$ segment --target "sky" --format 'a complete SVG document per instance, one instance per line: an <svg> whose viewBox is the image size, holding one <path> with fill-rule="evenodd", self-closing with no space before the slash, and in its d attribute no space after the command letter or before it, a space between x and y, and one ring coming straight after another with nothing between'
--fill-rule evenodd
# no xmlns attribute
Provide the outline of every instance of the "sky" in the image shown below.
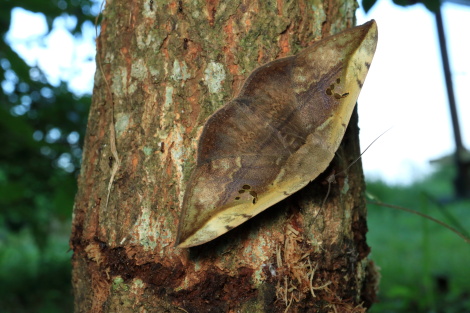
<svg viewBox="0 0 470 313"><path fill-rule="evenodd" d="M357 12L358 24L374 18L377 22L379 30L379 42L372 65L358 101L361 146L363 150L378 136L391 127L391 130L374 143L362 157L366 175L370 179L380 178L390 183L405 184L421 179L432 170L429 160L440 158L453 152L455 148L436 28L435 17L420 4L405 8L394 5L391 1L380 0L366 16L361 8ZM465 147L470 147L470 94L465 91L470 85L470 42L467 37L470 27L470 8L460 5L444 3L442 12L446 34L462 135Z"/></svg>
<svg viewBox="0 0 470 313"><path fill-rule="evenodd" d="M389 0L379 0L366 16L361 7L356 12L358 25L375 18L379 31L379 42L373 62L358 101L360 136L362 150L387 130L363 155L363 166L367 179L380 179L391 184L407 184L422 179L433 170L429 161L451 154L454 149L453 137L434 15L420 4L409 7L396 6ZM64 16L55 20L50 34L44 37L48 30L44 15L17 8L13 10L12 23L6 40L31 65L38 65L45 73L51 84L57 85L62 81L67 81L70 89L79 94L91 93L95 68L94 26L90 23L83 25L83 37L73 37L67 29L71 29L77 22L72 18ZM467 37L470 30L470 7L454 4L445 3L442 9L445 28L462 135L465 147L470 147L470 94L465 91L470 85L470 42Z"/></svg>

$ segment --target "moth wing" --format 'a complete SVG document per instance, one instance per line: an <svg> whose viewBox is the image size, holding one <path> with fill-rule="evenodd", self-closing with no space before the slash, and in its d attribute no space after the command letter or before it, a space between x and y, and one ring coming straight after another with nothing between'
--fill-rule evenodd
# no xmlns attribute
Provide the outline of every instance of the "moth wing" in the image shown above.
<svg viewBox="0 0 470 313"><path fill-rule="evenodd" d="M314 126L318 124L314 112L309 112L311 104L317 101L331 101L327 97L310 100L299 106L292 85L293 56L271 62L253 72L247 80L238 97L214 113L208 120L205 125L199 141L197 163L189 182L184 198L178 238L181 247L188 247L208 241L222 234L283 199L306 184L311 179L296 174L293 182L289 181L289 175L284 174L288 160L302 149ZM309 155L304 152L302 159L310 156L315 163L315 155Z"/></svg>
<svg viewBox="0 0 470 313"><path fill-rule="evenodd" d="M265 196L287 160L304 142L302 135L297 134L296 128L287 124L280 128L278 123L269 123L260 110L266 105L261 98L256 99L235 99L211 116L205 126L199 142L197 163L188 184L183 203L183 209L178 237L181 242L180 246L190 246L202 243L200 239L207 241L223 233L240 224L279 200L266 204ZM186 243L187 239L197 237L198 241ZM204 231L195 236L195 231L199 229Z"/></svg>
<svg viewBox="0 0 470 313"><path fill-rule="evenodd" d="M319 175L330 163L342 139L374 53L377 40L377 30L375 22L371 22L323 40L304 50L299 55L273 61L255 70L246 81L238 96L213 114L205 125L199 142L197 163L188 184L184 199L177 240L178 247L190 247L210 241L295 192Z"/></svg>

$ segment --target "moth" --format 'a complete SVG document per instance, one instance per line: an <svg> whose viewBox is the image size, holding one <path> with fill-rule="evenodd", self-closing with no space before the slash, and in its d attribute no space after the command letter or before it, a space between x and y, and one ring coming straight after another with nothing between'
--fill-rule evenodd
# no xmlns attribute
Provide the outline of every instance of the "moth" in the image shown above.
<svg viewBox="0 0 470 313"><path fill-rule="evenodd" d="M370 66L376 47L378 35L376 22L372 20L367 23L347 30L319 41L294 56L274 60L254 70L246 80L238 95L210 116L204 126L198 144L196 165L188 182L183 201L176 245L184 249L205 243L227 232L302 188L324 171L332 160L341 142Z"/></svg>

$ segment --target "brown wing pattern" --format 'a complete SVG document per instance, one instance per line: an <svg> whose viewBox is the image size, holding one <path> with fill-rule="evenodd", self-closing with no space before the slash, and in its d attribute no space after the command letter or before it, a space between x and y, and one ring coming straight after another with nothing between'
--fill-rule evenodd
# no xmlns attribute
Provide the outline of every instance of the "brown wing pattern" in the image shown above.
<svg viewBox="0 0 470 313"><path fill-rule="evenodd" d="M199 141L197 163L188 184L184 199L177 241L180 247L190 247L212 240L296 191L318 176L329 164L341 141L373 56L377 40L377 30L375 22L371 22L317 42L297 55L273 61L255 70L248 78L238 96L213 114L206 123Z"/></svg>

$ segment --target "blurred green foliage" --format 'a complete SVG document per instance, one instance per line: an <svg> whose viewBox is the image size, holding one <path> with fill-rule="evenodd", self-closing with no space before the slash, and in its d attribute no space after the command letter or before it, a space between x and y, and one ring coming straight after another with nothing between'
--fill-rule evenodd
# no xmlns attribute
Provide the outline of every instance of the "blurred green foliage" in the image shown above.
<svg viewBox="0 0 470 313"><path fill-rule="evenodd" d="M371 312L432 312L459 313L470 312L470 265L470 245L454 233L439 225L422 217L398 210L371 204L368 207L368 220L369 230L367 240L372 249L371 258L381 269L382 278L380 283L379 302L373 306ZM415 210L431 216L452 226L467 237L470 230L470 221L469 216L470 200L452 200L453 188L452 181L455 174L450 166L445 166L426 179L409 186L388 186L382 182L368 182L367 187L369 198Z"/></svg>
<svg viewBox="0 0 470 313"><path fill-rule="evenodd" d="M6 40L6 34L10 26L12 9L16 7L44 14L51 32L55 18L69 16L76 20L76 26L69 30L76 38L81 35L82 24L95 22L91 9L100 5L91 0L50 0L46 1L28 0L0 0L0 79L1 83L0 102L0 141L2 145L0 152L0 312L72 312L70 253L67 252L71 215L76 187L76 177L79 171L83 140L91 95L77 96L67 88L66 81L54 86L49 82L39 67L29 65L14 51ZM41 44L47 34L42 38L34 38Z"/></svg>

